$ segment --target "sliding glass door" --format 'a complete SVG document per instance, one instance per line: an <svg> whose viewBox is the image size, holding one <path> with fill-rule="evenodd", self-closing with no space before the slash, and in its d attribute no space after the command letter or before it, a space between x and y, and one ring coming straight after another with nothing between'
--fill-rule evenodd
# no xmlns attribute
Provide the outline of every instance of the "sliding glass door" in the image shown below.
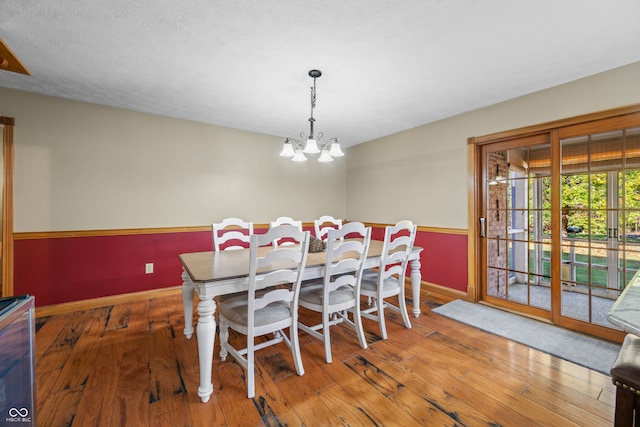
<svg viewBox="0 0 640 427"><path fill-rule="evenodd" d="M507 137L502 134L493 141L488 137L475 151L478 174L475 194L478 234L474 239L478 264L478 298L491 304L535 316L572 329L614 340L621 338L621 330L608 323L607 315L613 303L640 269L640 111L629 114L581 122Z"/></svg>

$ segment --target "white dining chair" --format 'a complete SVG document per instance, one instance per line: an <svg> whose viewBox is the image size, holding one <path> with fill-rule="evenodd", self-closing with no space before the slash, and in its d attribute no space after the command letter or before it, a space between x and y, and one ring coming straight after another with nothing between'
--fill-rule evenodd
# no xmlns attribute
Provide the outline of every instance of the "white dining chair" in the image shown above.
<svg viewBox="0 0 640 427"><path fill-rule="evenodd" d="M265 234L255 234L251 236L249 262L248 291L235 297L221 301L218 306L218 316L220 324L220 357L224 361L229 353L246 370L248 397L252 398L255 394L255 360L254 355L255 351L284 341L291 349L297 375L303 375L304 371L300 351L298 332L298 299L302 277L307 256L310 233L301 231L295 226L284 225L269 229ZM229 342L229 328L246 336L246 346L238 349ZM285 237L301 244L295 246L275 247L270 245L274 240ZM256 337L270 334L269 338L256 344ZM289 337L283 331L289 328Z"/></svg>
<svg viewBox="0 0 640 427"><path fill-rule="evenodd" d="M337 219L331 216L322 216L314 221L314 229L316 237L322 240L326 240L328 231L331 229L339 229L342 227L343 223L342 219Z"/></svg>
<svg viewBox="0 0 640 427"><path fill-rule="evenodd" d="M380 264L377 270L369 271L364 276L361 283L361 295L368 297L372 304L370 308L360 310L362 316L378 321L381 337L387 340L387 332L386 328L384 310L388 308L400 313L406 328L412 328L406 306L405 295L405 278L408 262L408 258L412 250L415 240L417 228L411 221L404 220L399 222L395 226L386 226ZM398 303L397 307L385 299L397 295Z"/></svg>
<svg viewBox="0 0 640 427"><path fill-rule="evenodd" d="M314 325L306 325L299 321L299 328L312 336L321 340L324 344L326 363L332 363L332 356L330 338L330 327L343 322L354 328L360 344L363 349L367 348L360 312L360 300L359 293L364 264L368 251L371 235L371 228L359 222L350 222L338 230L331 228L328 232L325 267L323 279L303 282L300 293L299 306L315 312L321 313L322 322ZM345 235L349 235L356 240L344 240Z"/></svg>
<svg viewBox="0 0 640 427"><path fill-rule="evenodd" d="M295 220L290 217L279 217L274 221L270 222L270 227L276 227L282 225L293 225L297 227L301 231L303 231L302 222L301 220ZM295 243L287 239L277 239L273 241L273 246L284 245L290 245Z"/></svg>
<svg viewBox="0 0 640 427"><path fill-rule="evenodd" d="M212 235L213 247L215 251L226 250L243 249L249 247L250 237L253 233L253 222L246 222L239 218L226 218L218 223L212 223Z"/></svg>

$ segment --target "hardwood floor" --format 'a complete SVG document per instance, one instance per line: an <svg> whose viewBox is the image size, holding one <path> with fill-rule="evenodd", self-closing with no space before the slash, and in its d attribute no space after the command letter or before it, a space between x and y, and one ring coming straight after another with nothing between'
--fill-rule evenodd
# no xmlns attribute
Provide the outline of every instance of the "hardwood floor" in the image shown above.
<svg viewBox="0 0 640 427"><path fill-rule="evenodd" d="M199 378L196 339L187 340L182 333L184 325L181 297L177 294L133 303L127 303L37 319L36 334L38 425L44 427L67 426L300 426L356 425L370 426L417 425L442 426L604 426L613 424L615 389L609 377L435 314L430 309L446 301L424 295L420 319L412 318L413 329L405 329L398 318L390 313L387 320L389 340L379 340L376 323L364 320L369 348L362 351L352 330L344 324L332 328L333 364L325 364L321 342L303 333L301 339L305 376L296 375L290 352L284 343L257 352L256 398L247 400L243 368L230 360L220 362L217 338L213 368L214 393L208 403L202 403L197 395Z"/></svg>

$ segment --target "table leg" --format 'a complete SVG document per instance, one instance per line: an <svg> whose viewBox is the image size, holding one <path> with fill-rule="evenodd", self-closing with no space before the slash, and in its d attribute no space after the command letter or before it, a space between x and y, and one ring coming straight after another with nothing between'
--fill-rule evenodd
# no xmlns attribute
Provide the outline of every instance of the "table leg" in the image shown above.
<svg viewBox="0 0 640 427"><path fill-rule="evenodd" d="M196 330L200 373L200 384L198 388L198 394L203 402L207 402L213 390L211 378L212 372L212 365L216 326L214 314L216 308L216 304L212 297L201 297L197 306L198 318L198 322Z"/></svg>
<svg viewBox="0 0 640 427"><path fill-rule="evenodd" d="M187 272L183 270L182 274L183 284L182 289L182 293L184 316L185 326L183 332L187 339L190 339L192 336L194 331L193 326L193 311L194 295L195 287L189 276Z"/></svg>
<svg viewBox="0 0 640 427"><path fill-rule="evenodd" d="M417 319L420 315L420 301L421 279L421 274L420 270L421 266L420 258L418 258L410 261L411 271L410 277L411 281L413 304L413 314Z"/></svg>

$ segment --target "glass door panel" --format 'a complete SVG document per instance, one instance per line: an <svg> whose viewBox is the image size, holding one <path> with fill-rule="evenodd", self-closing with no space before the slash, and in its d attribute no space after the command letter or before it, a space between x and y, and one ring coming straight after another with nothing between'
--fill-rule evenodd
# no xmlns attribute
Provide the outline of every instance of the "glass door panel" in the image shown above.
<svg viewBox="0 0 640 427"><path fill-rule="evenodd" d="M486 178L484 206L484 216L486 223L485 253L487 269L483 289L483 297L499 305L514 305L530 307L534 311L550 311L550 261L551 203L550 150L548 141L540 145L538 137L536 144L485 152Z"/></svg>
<svg viewBox="0 0 640 427"><path fill-rule="evenodd" d="M640 154L640 129L625 129L614 131L577 136L561 140L561 187L562 223L561 231L562 273L561 316L609 328L613 327L606 319L606 315L620 293L640 267Z"/></svg>

